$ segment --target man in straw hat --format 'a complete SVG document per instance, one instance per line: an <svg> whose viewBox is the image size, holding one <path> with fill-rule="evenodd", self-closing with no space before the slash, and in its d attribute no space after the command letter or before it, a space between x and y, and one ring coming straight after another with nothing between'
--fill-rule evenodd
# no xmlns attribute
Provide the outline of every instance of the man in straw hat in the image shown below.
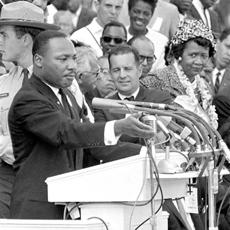
<svg viewBox="0 0 230 230"><path fill-rule="evenodd" d="M45 29L58 29L58 27L50 24L44 23L44 17L43 10L31 3L24 1L19 1L7 4L2 7L0 21L0 40L2 45L0 48L3 60L12 62L16 65L8 74L4 75L0 78L0 218L9 218L9 209L12 186L14 179L14 174L13 167L14 159L12 145L7 120L9 108L16 93L26 81L28 77L30 77L32 70L32 47L35 36Z"/></svg>

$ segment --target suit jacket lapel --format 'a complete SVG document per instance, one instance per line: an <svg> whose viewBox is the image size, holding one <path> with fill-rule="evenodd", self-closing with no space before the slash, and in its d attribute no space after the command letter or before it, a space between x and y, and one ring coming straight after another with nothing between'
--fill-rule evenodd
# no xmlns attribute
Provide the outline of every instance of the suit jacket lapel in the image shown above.
<svg viewBox="0 0 230 230"><path fill-rule="evenodd" d="M36 90L46 97L49 101L51 101L54 106L56 106L57 109L63 111L61 112L65 113L64 109L56 95L54 93L49 86L48 86L37 77L38 76L32 75L30 80L29 80L32 85L36 88ZM71 111L73 115L73 118L78 119L80 120L79 116L79 112L80 112L78 108L79 107L77 104L76 100L75 100L73 95L66 89L64 91L70 100L71 101L71 105L69 102L71 109Z"/></svg>
<svg viewBox="0 0 230 230"><path fill-rule="evenodd" d="M135 97L135 101L145 101L146 96L145 92L146 94L146 89L144 87L140 86L140 88L136 98Z"/></svg>
<svg viewBox="0 0 230 230"><path fill-rule="evenodd" d="M55 105L58 109L63 111L63 108L59 100L55 94L54 93L49 86L48 86L43 82L36 76L33 74L30 79L29 81L36 89L39 92L43 95L50 101L51 101L53 105Z"/></svg>

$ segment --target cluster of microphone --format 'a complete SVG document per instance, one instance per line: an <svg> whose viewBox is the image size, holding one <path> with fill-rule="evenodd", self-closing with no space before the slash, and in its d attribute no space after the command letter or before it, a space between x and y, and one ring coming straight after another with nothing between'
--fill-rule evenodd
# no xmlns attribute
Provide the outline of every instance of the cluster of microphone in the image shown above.
<svg viewBox="0 0 230 230"><path fill-rule="evenodd" d="M92 103L94 108L110 110L113 113L117 113L128 114L138 112L144 112L142 113L156 116L156 123L163 133L170 136L173 132L175 137L176 137L182 141L185 141L191 145L195 147L195 153L199 155L206 152L212 153L214 158L216 154L223 155L230 164L230 152L226 144L223 140L220 134L212 127L201 117L194 113L177 106L172 105L144 102L108 99L94 98Z"/></svg>

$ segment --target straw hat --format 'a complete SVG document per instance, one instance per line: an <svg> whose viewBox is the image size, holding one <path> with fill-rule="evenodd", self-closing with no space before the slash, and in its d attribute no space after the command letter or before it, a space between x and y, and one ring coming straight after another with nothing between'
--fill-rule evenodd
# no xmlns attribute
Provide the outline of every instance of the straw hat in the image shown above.
<svg viewBox="0 0 230 230"><path fill-rule="evenodd" d="M5 25L25 26L29 27L38 28L46 30L49 29L54 30L58 30L59 28L58 26L51 24L45 23L44 20L45 19L43 10L33 4L26 1L18 1L16 2L10 3L3 5L2 10L1 8L0 26Z"/></svg>

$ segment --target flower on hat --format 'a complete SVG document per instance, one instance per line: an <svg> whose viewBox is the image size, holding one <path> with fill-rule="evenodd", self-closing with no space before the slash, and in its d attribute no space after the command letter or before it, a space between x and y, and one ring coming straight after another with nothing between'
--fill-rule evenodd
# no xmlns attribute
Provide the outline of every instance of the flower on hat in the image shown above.
<svg viewBox="0 0 230 230"><path fill-rule="evenodd" d="M177 30L175 34L172 38L170 42L171 45L178 45L183 43L193 38L201 37L206 39L210 41L215 51L215 46L216 44L215 39L211 30L200 20L199 21L194 19L185 19L181 21L180 22L177 29Z"/></svg>

